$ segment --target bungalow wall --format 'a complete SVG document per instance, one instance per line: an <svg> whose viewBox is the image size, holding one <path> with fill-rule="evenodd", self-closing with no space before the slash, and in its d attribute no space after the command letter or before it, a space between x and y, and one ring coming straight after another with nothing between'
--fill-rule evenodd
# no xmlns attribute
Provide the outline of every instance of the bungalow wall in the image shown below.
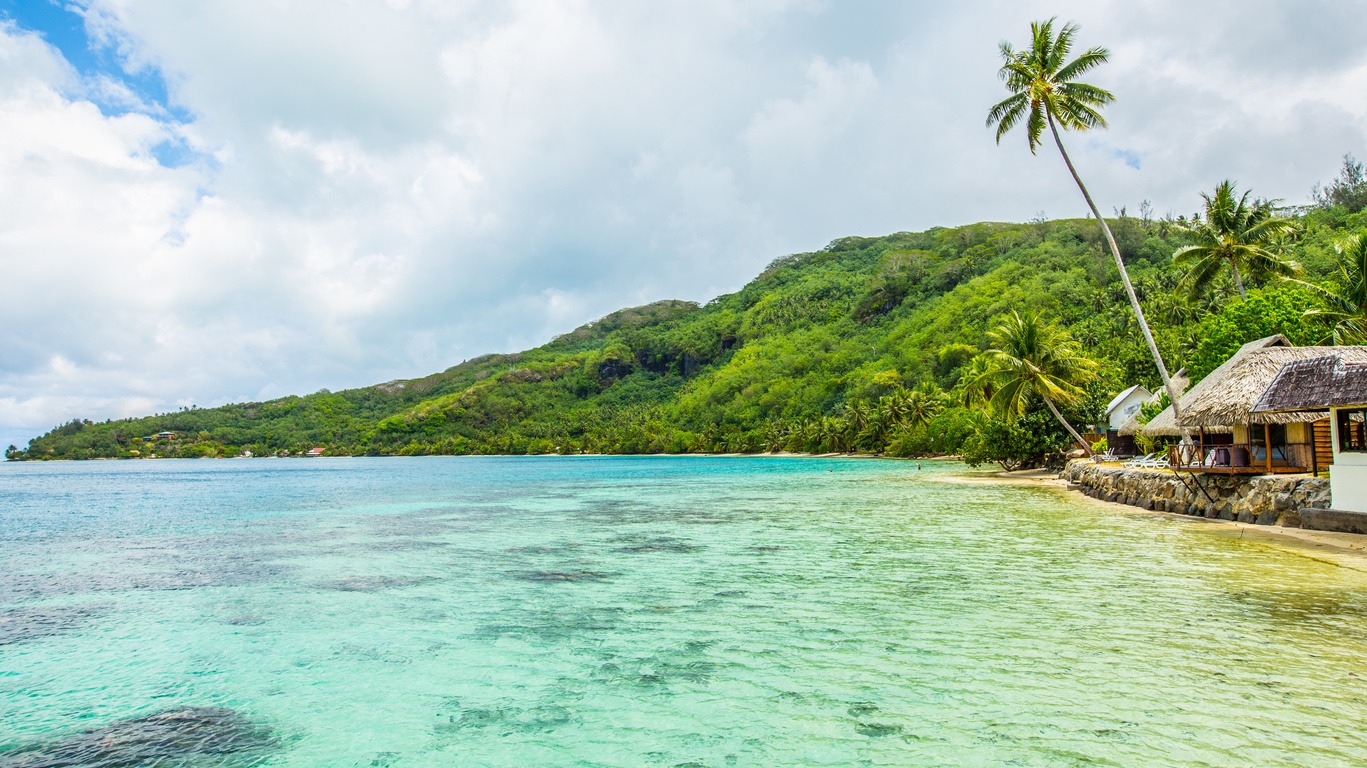
<svg viewBox="0 0 1367 768"><path fill-rule="evenodd" d="M1333 467L1330 474L1331 494L1331 503L1334 509L1367 513L1367 451L1342 451L1343 442L1340 438L1339 428L1338 407L1331 410L1330 423L1333 447Z"/></svg>

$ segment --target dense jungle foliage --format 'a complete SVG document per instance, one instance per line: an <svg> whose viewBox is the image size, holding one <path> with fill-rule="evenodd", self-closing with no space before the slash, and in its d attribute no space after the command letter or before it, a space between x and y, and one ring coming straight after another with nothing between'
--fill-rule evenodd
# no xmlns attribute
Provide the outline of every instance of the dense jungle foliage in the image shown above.
<svg viewBox="0 0 1367 768"><path fill-rule="evenodd" d="M701 305L673 300L622 310L529 351L480 357L431 376L356 389L98 423L77 419L6 453L10 459L255 456L303 453L321 447L328 455L745 452L865 452L901 456L952 454L1014 466L1036 465L1068 446L1063 428L1037 403L1009 422L975 404L963 385L987 344L988 332L1011 310L1035 313L1064 329L1097 364L1095 377L1063 412L1081 430L1101 422L1101 411L1113 394L1137 382L1157 391L1158 379L1097 224L1091 220L1038 221L1023 224L985 223L876 237L841 238L819 251L780 258L744 288ZM1241 300L1228 275L1195 295L1171 257L1192 239L1187 219L1135 217L1121 211L1110 223L1167 363L1199 380L1246 340L1283 332L1298 344L1318 343L1331 333L1328 321L1304 314L1325 300L1310 287L1272 277L1244 276L1249 296ZM1324 194L1321 204L1295 213L1296 236L1284 248L1304 269L1304 282L1333 287L1340 273L1333 244L1367 227L1367 213Z"/></svg>

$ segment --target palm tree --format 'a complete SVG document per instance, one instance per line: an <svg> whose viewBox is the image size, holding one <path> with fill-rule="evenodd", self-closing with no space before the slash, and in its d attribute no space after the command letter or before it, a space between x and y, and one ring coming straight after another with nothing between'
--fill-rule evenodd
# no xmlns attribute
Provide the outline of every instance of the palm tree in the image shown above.
<svg viewBox="0 0 1367 768"><path fill-rule="evenodd" d="M1249 201L1250 192L1246 191L1236 199L1236 190L1232 181L1224 180L1216 188L1213 195L1202 193L1205 204L1205 218L1185 228L1196 238L1196 243L1178 249L1173 255L1174 264L1191 267L1186 277L1193 295L1203 292L1227 265L1232 270L1233 278L1241 298L1248 298L1242 275L1258 278L1271 276L1292 277L1301 272L1297 262L1284 259L1278 252L1283 241L1295 231L1292 221L1274 215L1275 201Z"/></svg>
<svg viewBox="0 0 1367 768"><path fill-rule="evenodd" d="M901 387L879 399L879 408L885 421L889 426L904 427L906 423L908 391Z"/></svg>
<svg viewBox="0 0 1367 768"><path fill-rule="evenodd" d="M842 441L847 451L852 451L859 447L860 436L865 434L873 415L873 408L859 398L846 403L841 417L844 427Z"/></svg>
<svg viewBox="0 0 1367 768"><path fill-rule="evenodd" d="M905 402L905 422L907 426L914 427L926 425L943 410L943 392L932 382L925 382L908 393Z"/></svg>
<svg viewBox="0 0 1367 768"><path fill-rule="evenodd" d="M1334 344L1367 345L1367 229L1334 245L1338 257L1339 275L1335 285L1328 287L1316 285L1298 280L1293 281L1309 289L1322 299L1327 306L1322 309L1308 310L1304 315L1322 317L1334 323L1334 327L1326 341L1332 340Z"/></svg>
<svg viewBox="0 0 1367 768"><path fill-rule="evenodd" d="M969 361L964 368L960 380L956 384L951 394L960 405L970 408L987 404L996 393L990 375L992 368L985 356L980 354Z"/></svg>
<svg viewBox="0 0 1367 768"><path fill-rule="evenodd" d="M1002 64L998 74L1012 95L992 107L987 118L987 126L996 126L996 142L1024 120L1030 151L1035 154L1047 126L1072 177L1104 233L1139 325L1173 405L1177 424L1183 424L1178 391L1168 371L1145 318L1112 232L1079 176L1062 143L1059 129L1079 131L1106 127L1106 121L1098 110L1115 99L1107 90L1075 80L1080 76L1106 62L1110 54L1105 48L1095 47L1068 61L1078 26L1068 22L1054 35L1055 19L1031 24L1032 40L1028 50L1016 51L1007 41L1000 44Z"/></svg>
<svg viewBox="0 0 1367 768"><path fill-rule="evenodd" d="M1090 456L1091 452L1087 444L1060 412L1058 405L1075 403L1084 395L1079 385L1096 377L1096 363L1082 355L1081 350L1065 331L1053 325L1045 324L1038 313L1025 316L1013 311L996 329L986 335L993 346L982 355L985 365L982 375L995 390L988 404L1010 421L1016 420L1027 411L1031 398L1037 395L1056 418Z"/></svg>

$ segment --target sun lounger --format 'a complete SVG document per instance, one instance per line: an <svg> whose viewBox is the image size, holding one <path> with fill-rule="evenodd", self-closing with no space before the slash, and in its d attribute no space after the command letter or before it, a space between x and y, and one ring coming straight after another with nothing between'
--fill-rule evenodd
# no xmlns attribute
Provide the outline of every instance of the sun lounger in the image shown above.
<svg viewBox="0 0 1367 768"><path fill-rule="evenodd" d="M1154 454L1150 453L1142 457L1138 457L1125 462L1122 466L1126 468L1142 468L1146 462L1150 461L1154 458Z"/></svg>
<svg viewBox="0 0 1367 768"><path fill-rule="evenodd" d="M1146 469L1167 469L1170 465L1169 460L1167 456L1162 454L1152 454L1141 466Z"/></svg>

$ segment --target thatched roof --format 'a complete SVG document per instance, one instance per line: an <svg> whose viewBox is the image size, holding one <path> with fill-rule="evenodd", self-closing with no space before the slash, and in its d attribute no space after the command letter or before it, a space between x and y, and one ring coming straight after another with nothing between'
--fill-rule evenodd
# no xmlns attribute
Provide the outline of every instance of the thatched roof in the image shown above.
<svg viewBox="0 0 1367 768"><path fill-rule="evenodd" d="M1329 407L1367 404L1367 363L1345 361L1343 354L1333 354L1308 359L1288 362L1281 369L1271 384L1252 409L1255 416L1300 411L1313 413L1321 418Z"/></svg>
<svg viewBox="0 0 1367 768"><path fill-rule="evenodd" d="M1117 434L1121 436L1131 436L1139 433L1142 429L1144 425L1139 420L1140 412L1133 415L1117 430Z"/></svg>
<svg viewBox="0 0 1367 768"><path fill-rule="evenodd" d="M1284 336L1276 335L1245 344L1223 364L1209 374L1181 398L1185 425L1192 430L1201 429L1207 432L1231 432L1233 427L1256 423L1290 423L1316 420L1322 416L1306 412L1252 413L1253 407L1278 374L1285 363L1339 353L1348 362L1367 362L1367 347L1293 347ZM1153 436L1174 436L1182 434L1169 407L1143 427L1143 434Z"/></svg>

